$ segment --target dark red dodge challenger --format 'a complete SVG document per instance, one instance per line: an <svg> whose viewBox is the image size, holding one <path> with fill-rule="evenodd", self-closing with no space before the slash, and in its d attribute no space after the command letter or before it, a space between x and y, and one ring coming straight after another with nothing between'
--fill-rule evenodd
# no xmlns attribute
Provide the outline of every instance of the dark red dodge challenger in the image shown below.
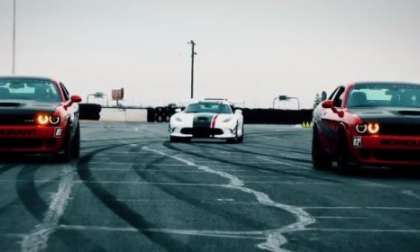
<svg viewBox="0 0 420 252"><path fill-rule="evenodd" d="M373 82L356 83L338 87L327 100L323 101L314 111L313 120L314 125L312 150L313 168L324 169L331 167L332 161L336 161L339 169L344 170L362 165L373 166L403 166L420 165L420 85L408 83Z"/></svg>
<svg viewBox="0 0 420 252"><path fill-rule="evenodd" d="M5 152L22 153L39 153L59 155L63 160L68 161L79 156L80 146L79 111L78 104L82 99L78 96L70 96L65 86L61 82L47 78L21 77L0 77L0 152L4 154Z"/></svg>

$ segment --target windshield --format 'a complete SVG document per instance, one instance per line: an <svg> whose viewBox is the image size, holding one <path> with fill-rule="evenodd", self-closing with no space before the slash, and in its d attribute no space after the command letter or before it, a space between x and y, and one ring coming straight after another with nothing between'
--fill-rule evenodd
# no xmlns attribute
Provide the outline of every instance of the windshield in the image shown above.
<svg viewBox="0 0 420 252"><path fill-rule="evenodd" d="M362 107L405 107L420 108L420 85L410 84L402 84L396 83L394 84L359 84L354 87L351 91L349 97L348 106L349 108Z"/></svg>
<svg viewBox="0 0 420 252"><path fill-rule="evenodd" d="M221 103L199 102L201 103L195 103L188 105L188 106L185 111L187 113L212 113L225 114L229 114L233 113L231 108L229 105Z"/></svg>
<svg viewBox="0 0 420 252"><path fill-rule="evenodd" d="M42 102L60 102L61 100L57 87L54 83L48 80L28 79L0 79L0 101L7 100L32 100Z"/></svg>

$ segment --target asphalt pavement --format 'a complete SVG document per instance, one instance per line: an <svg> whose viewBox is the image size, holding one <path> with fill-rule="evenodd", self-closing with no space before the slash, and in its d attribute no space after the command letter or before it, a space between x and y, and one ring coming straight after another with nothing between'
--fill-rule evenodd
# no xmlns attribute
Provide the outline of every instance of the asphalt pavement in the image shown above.
<svg viewBox="0 0 420 252"><path fill-rule="evenodd" d="M82 122L82 152L80 160L66 165L48 157L1 155L0 164L0 251L250 251L420 251L420 169L399 169L367 168L347 174L341 174L335 171L313 171L310 158L311 130L296 126L274 125L245 125L246 136L243 144L228 144L221 141L194 141L190 143L168 143L167 124L92 122Z"/></svg>

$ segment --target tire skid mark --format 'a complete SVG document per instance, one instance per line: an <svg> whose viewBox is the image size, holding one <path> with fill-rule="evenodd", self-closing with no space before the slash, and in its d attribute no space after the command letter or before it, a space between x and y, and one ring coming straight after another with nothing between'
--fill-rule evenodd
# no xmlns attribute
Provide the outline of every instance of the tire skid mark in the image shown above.
<svg viewBox="0 0 420 252"><path fill-rule="evenodd" d="M274 155L263 153L256 152L247 150L245 150L242 148L237 147L229 146L229 148L218 148L212 147L205 145L200 145L200 147L204 148L220 150L225 150L230 152L231 153L236 153L245 154L243 153L249 154L262 156L274 158L282 159L290 161L302 163L306 164L311 163L311 160L308 159L296 158L288 156L280 155Z"/></svg>
<svg viewBox="0 0 420 252"><path fill-rule="evenodd" d="M58 226L60 218L63 215L71 193L73 185L73 178L74 174L71 170L71 167L67 166L62 170L62 177L59 182L58 191L52 196L52 200L49 206L46 206L46 204L41 204L41 209L38 211L36 211L37 218L40 218L42 213L45 212L41 224L37 225L33 231L29 234L24 237L21 246L21 251L27 251L34 252L46 249L50 235L55 231ZM39 198L34 198L38 202L44 202ZM28 184L34 186L33 182ZM32 171L31 176L35 175Z"/></svg>
<svg viewBox="0 0 420 252"><path fill-rule="evenodd" d="M142 229L141 232L160 233L173 234L177 235L196 236L206 237L225 238L246 239L261 240L265 240L264 231L228 231L206 230L180 229L160 228L150 228L148 229ZM98 226L72 225L60 225L60 229L65 230L90 230L94 231L117 232L138 232L139 230L135 228L131 227L116 227Z"/></svg>
<svg viewBox="0 0 420 252"><path fill-rule="evenodd" d="M106 150L112 149L113 147L103 149L93 152L89 155L83 157L79 162L77 171L81 179L93 194L108 208L115 214L150 240L161 246L169 251L185 251L187 252L192 251L187 245L181 244L177 241L166 235L165 234L147 231L149 229L155 229L154 225L146 220L141 214L132 209L126 204L124 202L120 202L115 196L103 188L99 181L97 181L89 169L89 162L93 159L96 154ZM124 145L129 146L129 143Z"/></svg>
<svg viewBox="0 0 420 252"><path fill-rule="evenodd" d="M188 154L196 157L203 158L208 160L215 161L227 164L230 164L234 166L246 167L259 170L262 171L268 171L287 175L321 181L336 183L342 183L342 181L334 179L324 178L319 176L315 176L301 173L270 168L257 166L258 165L253 165L245 164L237 162L233 162L225 159L221 159L213 156L205 155L198 153L190 151L180 149L175 147L166 141L163 145L168 149L184 153L184 154Z"/></svg>
<svg viewBox="0 0 420 252"><path fill-rule="evenodd" d="M10 165L6 165L2 167L0 167L0 175L18 166L19 165L13 164L8 164Z"/></svg>
<svg viewBox="0 0 420 252"><path fill-rule="evenodd" d="M228 184L223 186L227 188L241 191L253 195L261 205L281 209L290 213L296 218L296 222L281 228L269 230L265 231L266 240L262 243L257 244L257 247L264 250L279 252L289 251L281 247L288 242L284 235L286 233L300 231L304 231L308 225L314 224L316 221L310 214L303 209L299 207L284 204L273 201L267 194L247 187L245 186L244 182L234 175L221 171L215 170L206 166L202 166L198 165L193 162L171 155L167 154L164 152L146 147L142 147L143 150L147 150L153 153L161 155L178 161L184 163L189 166L194 167L208 173L217 175L228 180Z"/></svg>
<svg viewBox="0 0 420 252"><path fill-rule="evenodd" d="M181 191L176 188L170 188L162 186L159 186L159 189L164 192L179 200L200 208L204 210L210 214L216 215L220 217L229 221L235 221L240 224L244 224L245 223L253 228L258 228L264 225L263 223L254 221L255 220L238 215L225 211L219 207L215 207L211 204L207 204L201 200L193 197ZM133 168L139 177L148 180L155 177L151 174L146 175L140 171L135 168L137 168L136 164ZM151 168L157 163L167 159L169 157L164 157L158 159L154 162L146 164L146 168L147 167ZM187 183L189 182L175 177L168 174L163 175L167 177L181 183ZM221 187L218 184L217 187Z"/></svg>
<svg viewBox="0 0 420 252"><path fill-rule="evenodd" d="M54 180L46 182L36 187L35 184L34 176L36 172L41 166L35 166L28 164L21 169L16 178L27 182L23 183L16 183L16 189L18 196L16 200L1 208L0 211L4 211L10 206L17 203L22 203L32 216L41 222L48 211L49 207L44 201L39 194L37 190L43 189L55 182ZM98 246L88 239L79 234L77 231L67 231L66 235L56 228L56 236L62 240L69 248L76 243L79 244L87 244L84 251L96 251L94 252L106 251L102 247ZM70 242L68 239L69 232L71 233L72 240ZM29 236L26 234L22 234L22 240ZM64 220L60 220L60 224L61 223L69 224ZM62 174L67 176L67 173ZM22 241L20 242L22 246Z"/></svg>

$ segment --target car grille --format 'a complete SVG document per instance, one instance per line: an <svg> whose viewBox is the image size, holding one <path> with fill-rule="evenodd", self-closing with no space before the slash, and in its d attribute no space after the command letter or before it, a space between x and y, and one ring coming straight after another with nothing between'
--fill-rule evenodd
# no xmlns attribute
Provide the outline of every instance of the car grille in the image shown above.
<svg viewBox="0 0 420 252"><path fill-rule="evenodd" d="M381 127L380 134L385 135L420 135L420 124L382 124Z"/></svg>
<svg viewBox="0 0 420 252"><path fill-rule="evenodd" d="M361 152L361 156L366 159L368 158L372 158L372 157L378 160L393 161L420 161L420 151L418 150L406 150L402 151L392 150L365 150Z"/></svg>
<svg viewBox="0 0 420 252"><path fill-rule="evenodd" d="M34 115L30 114L26 115L18 115L14 114L16 115L0 115L0 125L30 125L34 124Z"/></svg>
<svg viewBox="0 0 420 252"><path fill-rule="evenodd" d="M27 139L23 138L0 138L0 149L5 149L22 148L27 149L34 148L47 147L51 147L55 145L57 140L52 138L48 139L39 139L31 138Z"/></svg>
<svg viewBox="0 0 420 252"><path fill-rule="evenodd" d="M191 134L194 136L205 136L218 135L222 135L223 133L224 132L220 129L214 128L183 128L181 131L182 134Z"/></svg>

